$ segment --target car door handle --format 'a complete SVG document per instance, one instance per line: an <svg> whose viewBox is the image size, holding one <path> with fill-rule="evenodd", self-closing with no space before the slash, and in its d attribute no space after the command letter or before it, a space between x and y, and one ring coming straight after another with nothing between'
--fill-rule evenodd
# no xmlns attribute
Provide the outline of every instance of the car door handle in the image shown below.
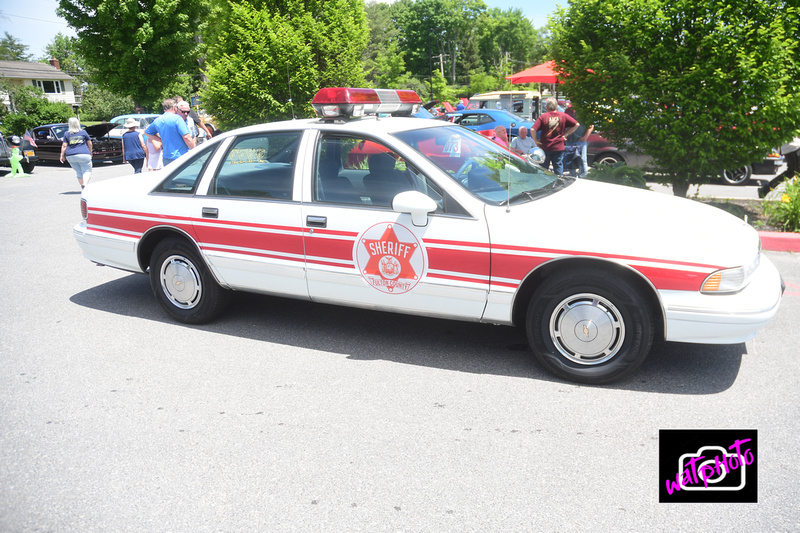
<svg viewBox="0 0 800 533"><path fill-rule="evenodd" d="M216 208L204 207L202 209L202 217L205 218L214 218L214 219L218 218L218 209Z"/></svg>
<svg viewBox="0 0 800 533"><path fill-rule="evenodd" d="M327 225L327 217L323 216L314 216L308 215L306 221L307 226L312 227L316 227L325 228Z"/></svg>

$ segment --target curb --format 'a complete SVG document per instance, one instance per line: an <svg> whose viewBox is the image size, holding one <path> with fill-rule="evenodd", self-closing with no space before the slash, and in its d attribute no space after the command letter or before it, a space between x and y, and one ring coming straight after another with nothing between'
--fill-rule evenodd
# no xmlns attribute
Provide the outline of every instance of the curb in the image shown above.
<svg viewBox="0 0 800 533"><path fill-rule="evenodd" d="M784 233L778 232L758 232L761 239L763 250L771 251L790 252L800 252L800 233L796 233L788 232Z"/></svg>

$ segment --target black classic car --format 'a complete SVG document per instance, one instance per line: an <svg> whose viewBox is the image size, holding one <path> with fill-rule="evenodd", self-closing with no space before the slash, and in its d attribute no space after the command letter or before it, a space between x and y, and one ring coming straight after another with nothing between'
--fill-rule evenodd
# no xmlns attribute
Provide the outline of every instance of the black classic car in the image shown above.
<svg viewBox="0 0 800 533"><path fill-rule="evenodd" d="M20 154L23 158L20 162L23 172L27 173L31 173L35 166L38 158L33 146L30 143L27 138L19 135L20 145ZM13 146L12 140L13 136L6 137L0 132L0 166L7 167L11 167L11 157Z"/></svg>
<svg viewBox="0 0 800 533"><path fill-rule="evenodd" d="M636 153L617 146L597 132L589 135L587 150L587 161L590 166L611 165L622 162L627 165L643 167L647 165L650 160L650 155ZM751 182L752 174L776 174L785 158L774 150L761 160L737 169L720 171L719 182L725 185L745 185Z"/></svg>
<svg viewBox="0 0 800 533"><path fill-rule="evenodd" d="M118 138L109 138L108 133L117 126L112 123L102 123L82 128L89 134L92 141L92 161L107 161L122 162L122 141ZM32 132L37 148L37 155L41 161L59 161L63 140L63 136L68 130L68 123L44 125L34 128Z"/></svg>

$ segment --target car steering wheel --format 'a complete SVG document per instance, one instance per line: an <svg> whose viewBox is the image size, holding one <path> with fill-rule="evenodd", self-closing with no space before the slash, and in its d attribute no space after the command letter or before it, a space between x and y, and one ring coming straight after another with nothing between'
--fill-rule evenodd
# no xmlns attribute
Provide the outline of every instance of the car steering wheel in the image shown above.
<svg viewBox="0 0 800 533"><path fill-rule="evenodd" d="M468 169L469 169L473 166L480 165L480 162L474 158L468 158L462 165L456 173L455 178L463 184L466 184L467 176L465 175Z"/></svg>

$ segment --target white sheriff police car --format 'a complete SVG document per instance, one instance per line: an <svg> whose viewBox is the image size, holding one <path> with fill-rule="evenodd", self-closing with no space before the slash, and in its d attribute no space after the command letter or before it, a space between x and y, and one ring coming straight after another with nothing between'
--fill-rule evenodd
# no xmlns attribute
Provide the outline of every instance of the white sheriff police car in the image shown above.
<svg viewBox="0 0 800 533"><path fill-rule="evenodd" d="M451 123L382 114L409 114L418 109L420 98L412 91L334 88L321 90L312 102L320 118L264 124L227 132L181 157L162 171L93 183L84 190L81 202L83 220L73 232L85 256L96 263L149 275L153 292L163 308L179 322L206 323L223 311L231 291L249 291L371 309L525 327L533 353L542 365L562 378L587 383L606 383L627 375L642 363L655 339L706 344L739 343L750 339L776 314L783 290L779 272L761 252L758 233L744 222L714 207L652 192L553 175L473 132Z"/></svg>

